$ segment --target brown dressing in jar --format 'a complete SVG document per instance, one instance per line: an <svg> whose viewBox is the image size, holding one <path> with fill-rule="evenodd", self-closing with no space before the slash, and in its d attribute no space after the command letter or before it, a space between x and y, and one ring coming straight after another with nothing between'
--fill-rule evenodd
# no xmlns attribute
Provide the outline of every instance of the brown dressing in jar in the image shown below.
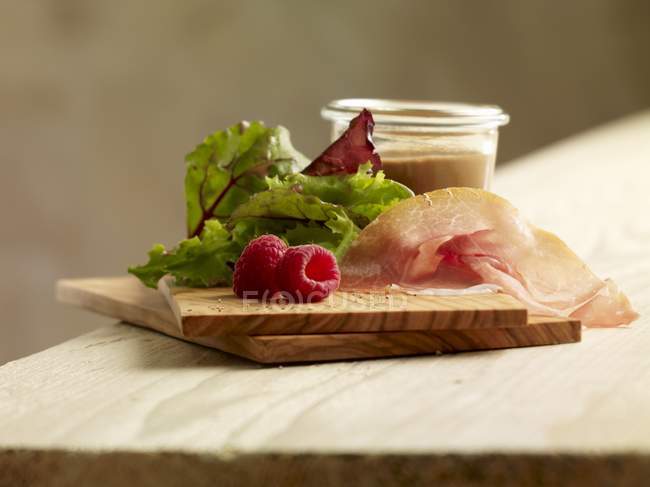
<svg viewBox="0 0 650 487"><path fill-rule="evenodd" d="M372 112L375 123L373 140L381 157L386 176L404 184L418 194L446 187L475 187L489 190L492 182L498 138L498 127L507 124L510 118L498 106L439 102L371 99L345 99L333 101L323 108L321 113L324 118L332 122L332 140L336 140L347 127L349 121L365 107Z"/></svg>
<svg viewBox="0 0 650 487"><path fill-rule="evenodd" d="M447 187L457 187L461 186L483 188L490 188L494 164L494 155L476 152L430 155L407 155L395 156L388 154L382 156L383 169L387 177L406 185L417 194Z"/></svg>

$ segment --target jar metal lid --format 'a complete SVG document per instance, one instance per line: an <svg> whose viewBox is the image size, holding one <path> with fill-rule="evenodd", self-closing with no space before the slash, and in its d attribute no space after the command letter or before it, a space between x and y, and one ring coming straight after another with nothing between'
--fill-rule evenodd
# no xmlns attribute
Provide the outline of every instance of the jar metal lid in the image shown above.
<svg viewBox="0 0 650 487"><path fill-rule="evenodd" d="M327 120L338 122L347 122L353 118L364 108L370 110L377 125L399 126L401 125L448 129L465 127L470 128L487 128L501 126L508 123L510 117L500 107L493 105L479 105L449 102L355 98L335 100L326 105L321 111L321 116Z"/></svg>

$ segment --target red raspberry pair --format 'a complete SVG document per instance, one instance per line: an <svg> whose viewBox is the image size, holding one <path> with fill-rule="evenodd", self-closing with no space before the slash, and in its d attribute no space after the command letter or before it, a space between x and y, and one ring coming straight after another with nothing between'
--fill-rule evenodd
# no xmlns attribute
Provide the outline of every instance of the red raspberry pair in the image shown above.
<svg viewBox="0 0 650 487"><path fill-rule="evenodd" d="M233 290L237 296L265 300L269 300L280 291L286 297L302 302L317 302L325 298L339 286L340 275L335 256L329 250L317 245L305 245L290 247L281 239L274 235L263 235L249 242L235 265L233 280Z"/></svg>

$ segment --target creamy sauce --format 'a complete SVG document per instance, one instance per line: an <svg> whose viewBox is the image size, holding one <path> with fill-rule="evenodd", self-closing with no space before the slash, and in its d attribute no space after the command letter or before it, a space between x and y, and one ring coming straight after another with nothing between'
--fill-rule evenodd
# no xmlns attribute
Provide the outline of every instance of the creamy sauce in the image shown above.
<svg viewBox="0 0 650 487"><path fill-rule="evenodd" d="M489 154L477 152L437 154L426 155L418 154L393 154L389 153L382 153L382 162L383 168L388 178L401 182L418 194L446 187L473 187L485 189L490 188L494 167L495 153Z"/></svg>

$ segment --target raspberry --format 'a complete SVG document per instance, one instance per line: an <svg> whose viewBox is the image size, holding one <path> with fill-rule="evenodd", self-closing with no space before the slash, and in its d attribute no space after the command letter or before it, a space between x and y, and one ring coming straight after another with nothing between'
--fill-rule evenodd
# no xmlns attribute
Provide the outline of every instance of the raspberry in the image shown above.
<svg viewBox="0 0 650 487"><path fill-rule="evenodd" d="M299 302L312 302L321 301L337 288L340 282L340 273L335 257L329 250L317 245L300 245L302 246L291 247L286 251L276 270L279 285L281 290Z"/></svg>
<svg viewBox="0 0 650 487"><path fill-rule="evenodd" d="M233 289L236 295L241 298L246 297L264 300L269 299L279 290L276 279L276 267L283 257L287 249L286 242L274 235L263 235L249 242L236 263L233 278Z"/></svg>

